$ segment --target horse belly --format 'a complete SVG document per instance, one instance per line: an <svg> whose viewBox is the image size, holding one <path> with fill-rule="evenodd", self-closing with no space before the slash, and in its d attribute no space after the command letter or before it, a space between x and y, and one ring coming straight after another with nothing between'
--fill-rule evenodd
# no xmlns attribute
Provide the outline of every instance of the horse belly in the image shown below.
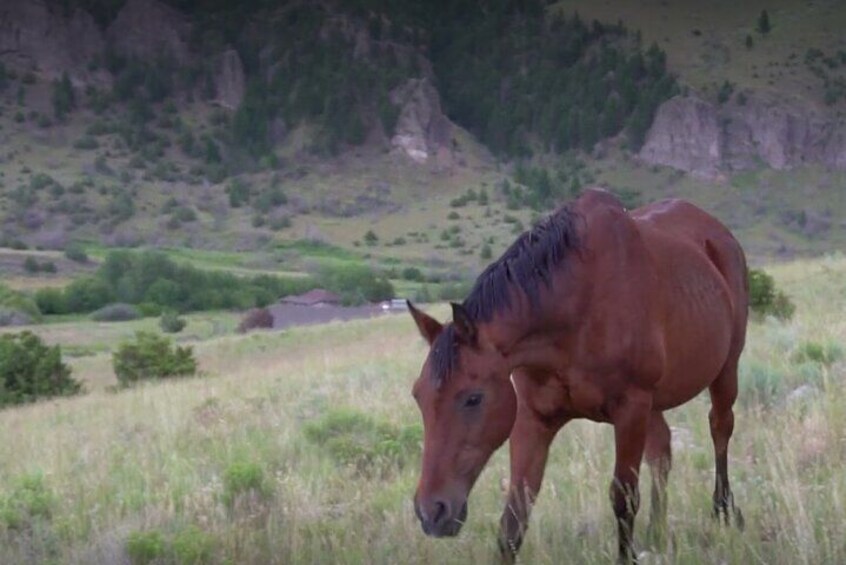
<svg viewBox="0 0 846 565"><path fill-rule="evenodd" d="M665 359L663 376L656 386L653 402L658 409L665 410L689 401L710 385L721 373L726 363L731 346L733 323L732 307L725 284L716 269L710 268L694 282L681 287L672 306L668 308L664 334L664 345Z"/></svg>

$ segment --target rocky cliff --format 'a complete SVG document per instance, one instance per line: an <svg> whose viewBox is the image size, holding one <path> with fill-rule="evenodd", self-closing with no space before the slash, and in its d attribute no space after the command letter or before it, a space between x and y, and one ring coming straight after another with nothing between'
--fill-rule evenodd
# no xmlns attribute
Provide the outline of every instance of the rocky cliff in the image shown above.
<svg viewBox="0 0 846 565"><path fill-rule="evenodd" d="M803 164L821 164L835 169L846 170L846 123L841 118L803 104L749 97L742 104L736 101L719 106L694 96L678 96L660 106L639 156L647 163L665 165L707 178L716 178L726 172L753 168L763 164L777 170L790 169Z"/></svg>
<svg viewBox="0 0 846 565"><path fill-rule="evenodd" d="M25 72L31 71L40 74L48 79L53 79L67 72L73 82L77 84L87 84L107 81L107 76L103 72L90 70L88 65L91 60L102 53L105 46L103 34L89 14L80 9L62 10L41 0L3 0L0 4L0 61L15 69Z"/></svg>

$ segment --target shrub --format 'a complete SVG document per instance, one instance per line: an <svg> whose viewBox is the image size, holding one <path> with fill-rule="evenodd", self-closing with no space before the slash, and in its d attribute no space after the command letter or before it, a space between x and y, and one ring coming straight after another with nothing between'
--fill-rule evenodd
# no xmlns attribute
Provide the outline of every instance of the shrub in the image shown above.
<svg viewBox="0 0 846 565"><path fill-rule="evenodd" d="M34 257L27 256L23 263L23 267L26 272L31 273L37 273L41 270L40 265Z"/></svg>
<svg viewBox="0 0 846 565"><path fill-rule="evenodd" d="M268 329L273 328L274 320L272 313L266 308L254 308L247 312L241 321L237 329L238 333L246 333L254 329Z"/></svg>
<svg viewBox="0 0 846 565"><path fill-rule="evenodd" d="M267 498L273 493L270 484L266 479L262 467L255 462L235 461L226 468L223 477L223 492L222 496L224 504L230 509L234 507L237 500L240 496L251 494L260 498Z"/></svg>
<svg viewBox="0 0 846 565"><path fill-rule="evenodd" d="M72 313L90 312L102 307L113 301L114 294L108 284L104 281L95 277L85 277L75 280L68 285L64 292L65 312Z"/></svg>
<svg viewBox="0 0 846 565"><path fill-rule="evenodd" d="M830 342L823 344L811 341L807 341L802 343L794 352L792 356L792 360L797 363L810 362L828 366L843 358L844 353L843 349L839 344Z"/></svg>
<svg viewBox="0 0 846 565"><path fill-rule="evenodd" d="M193 349L189 346L184 347L174 346L169 339L147 332L138 331L136 335L135 341L121 344L113 354L112 359L113 368L119 383L123 386L128 386L138 381L183 376L195 375L197 371L197 364L193 354Z"/></svg>
<svg viewBox="0 0 846 565"><path fill-rule="evenodd" d="M64 294L61 289L53 288L42 288L35 292L35 302L40 312L46 315L57 315L67 313L67 309Z"/></svg>
<svg viewBox="0 0 846 565"><path fill-rule="evenodd" d="M492 257L492 249L490 245L488 244L484 244L481 249L480 252L480 258L484 260L490 260Z"/></svg>
<svg viewBox="0 0 846 565"><path fill-rule="evenodd" d="M34 322L41 322L41 311L36 303L26 295L20 292L13 290L0 282L0 311L8 312L16 312L24 315L30 320ZM4 325L0 320L0 326Z"/></svg>
<svg viewBox="0 0 846 565"><path fill-rule="evenodd" d="M7 495L0 497L0 523L10 530L32 530L36 523L51 519L56 500L55 496L45 483L41 474L31 474L18 477Z"/></svg>
<svg viewBox="0 0 846 565"><path fill-rule="evenodd" d="M133 565L145 565L159 560L165 556L166 546L164 538L158 531L152 530L148 531L136 531L131 533L128 538L126 544L126 552L130 560Z"/></svg>
<svg viewBox="0 0 846 565"><path fill-rule="evenodd" d="M324 267L318 275L318 281L326 288L341 296L343 302L348 305L361 304L367 302L378 302L392 298L394 294L393 286L385 276L377 273L365 265L343 265L345 266Z"/></svg>
<svg viewBox="0 0 846 565"><path fill-rule="evenodd" d="M749 306L753 313L760 317L771 315L781 320L790 320L795 312L795 307L790 298L775 286L775 282L771 275L761 270L750 269L748 274L749 290Z"/></svg>
<svg viewBox="0 0 846 565"><path fill-rule="evenodd" d="M771 366L758 363L752 363L747 366L741 365L741 374L739 380L740 392L739 397L742 403L748 406L756 403L766 406L771 406L785 392L787 387L785 375Z"/></svg>
<svg viewBox="0 0 846 565"><path fill-rule="evenodd" d="M188 565L197 565L205 563L212 563L215 552L215 547L214 538L209 534L201 530L195 526L189 526L182 529L175 534L171 542L171 552L176 563Z"/></svg>
<svg viewBox="0 0 846 565"><path fill-rule="evenodd" d="M74 243L67 246L64 252L66 258L72 261L79 263L87 263L89 259L83 247L79 244Z"/></svg>
<svg viewBox="0 0 846 565"><path fill-rule="evenodd" d="M138 309L131 305L123 303L115 303L104 306L91 314L91 319L98 322L118 322L136 320L142 317Z"/></svg>
<svg viewBox="0 0 846 565"><path fill-rule="evenodd" d="M419 268L415 267L406 267L402 272L402 278L409 281L415 281L419 282L424 280L424 276L422 272Z"/></svg>
<svg viewBox="0 0 846 565"><path fill-rule="evenodd" d="M379 238L378 237L373 230L368 230L365 234L363 239L367 246L375 246L378 242Z"/></svg>
<svg viewBox="0 0 846 565"><path fill-rule="evenodd" d="M7 334L0 336L0 407L34 401L41 398L72 395L81 391L81 385L71 377L71 369L61 361L61 350L58 345L50 347L44 344L41 338L30 332L26 331L16 334Z"/></svg>
<svg viewBox="0 0 846 565"><path fill-rule="evenodd" d="M400 427L390 423L377 420L366 414L353 410L344 408L331 410L318 420L304 425L305 438L322 448L339 464L352 467L358 472L368 473L378 464L401 468L421 449L422 431L418 425Z"/></svg>
<svg viewBox="0 0 846 565"><path fill-rule="evenodd" d="M169 310L162 313L159 322L159 326L164 333L179 333L186 327L186 321L179 316L177 312Z"/></svg>

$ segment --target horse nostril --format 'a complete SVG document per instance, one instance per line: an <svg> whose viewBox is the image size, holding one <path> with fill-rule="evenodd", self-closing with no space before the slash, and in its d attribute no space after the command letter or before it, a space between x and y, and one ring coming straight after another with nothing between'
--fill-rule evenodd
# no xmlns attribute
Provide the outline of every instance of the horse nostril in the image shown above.
<svg viewBox="0 0 846 565"><path fill-rule="evenodd" d="M445 502L441 501L436 501L434 505L434 514L432 518L432 522L434 525L438 525L445 520L448 515L448 506Z"/></svg>

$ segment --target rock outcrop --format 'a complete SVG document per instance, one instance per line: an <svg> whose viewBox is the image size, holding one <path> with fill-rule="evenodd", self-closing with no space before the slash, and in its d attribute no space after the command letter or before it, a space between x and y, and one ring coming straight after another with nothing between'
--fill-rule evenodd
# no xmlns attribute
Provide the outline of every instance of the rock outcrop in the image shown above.
<svg viewBox="0 0 846 565"><path fill-rule="evenodd" d="M156 0L128 0L108 28L106 34L109 44L122 53L152 60L161 55L172 57L179 64L189 63L190 55L188 44L191 27L189 19L182 13Z"/></svg>
<svg viewBox="0 0 846 565"><path fill-rule="evenodd" d="M642 159L651 164L659 164L687 171L701 176L712 177L717 175L722 164L722 144L718 114L713 106L699 99L676 97L663 104L658 111L640 153Z"/></svg>
<svg viewBox="0 0 846 565"><path fill-rule="evenodd" d="M239 107L245 94L245 87L246 83L244 67L238 52L234 49L228 49L219 56L216 66L215 80L216 102L222 107L233 110Z"/></svg>
<svg viewBox="0 0 846 565"><path fill-rule="evenodd" d="M669 100L660 107L639 156L647 163L670 166L696 175L713 178L725 171L749 169L764 164L776 170L788 169L808 163L820 164L837 169L846 170L846 123L841 119L799 103L749 98L744 104L734 103L718 106L694 97L679 97Z"/></svg>
<svg viewBox="0 0 846 565"><path fill-rule="evenodd" d="M66 72L76 85L105 82L109 80L105 73L88 69L89 63L102 52L105 44L103 35L92 17L86 12L76 8L66 10L55 5L49 5L42 0L3 0L0 4L0 61L9 66L24 72L32 71L49 80L56 78Z"/></svg>
<svg viewBox="0 0 846 565"><path fill-rule="evenodd" d="M439 94L429 79L410 79L391 93L391 102L400 108L400 113L391 142L394 150L403 153L416 162L421 164L426 163L434 157L441 162L448 160L451 152L453 125L442 112Z"/></svg>

